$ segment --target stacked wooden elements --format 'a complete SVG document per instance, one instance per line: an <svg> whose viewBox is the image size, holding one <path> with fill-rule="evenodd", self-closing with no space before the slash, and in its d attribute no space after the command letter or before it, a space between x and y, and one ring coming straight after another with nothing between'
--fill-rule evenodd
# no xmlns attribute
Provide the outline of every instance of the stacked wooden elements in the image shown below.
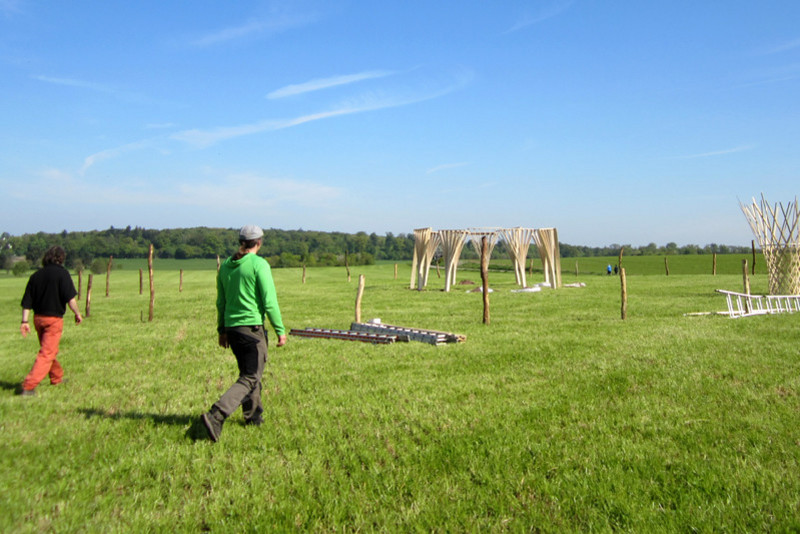
<svg viewBox="0 0 800 534"><path fill-rule="evenodd" d="M452 333L432 330L403 327L399 326L380 323L357 323L355 322L351 324L351 331L365 332L375 334L394 335L403 338L407 341L417 341L437 345L462 342L466 341L466 336Z"/></svg>

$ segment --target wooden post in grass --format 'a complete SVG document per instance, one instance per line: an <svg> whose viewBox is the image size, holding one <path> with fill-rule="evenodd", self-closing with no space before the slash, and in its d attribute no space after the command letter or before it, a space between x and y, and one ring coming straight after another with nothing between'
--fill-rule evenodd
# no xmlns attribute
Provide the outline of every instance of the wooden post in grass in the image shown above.
<svg viewBox="0 0 800 534"><path fill-rule="evenodd" d="M669 271L668 258L669 257L665 256L664 261L665 266L665 270L666 276L669 276Z"/></svg>
<svg viewBox="0 0 800 534"><path fill-rule="evenodd" d="M489 253L489 249L486 236L484 235L481 239L481 260L480 264L482 284L483 306L483 324L490 324L490 313L489 292L488 273Z"/></svg>
<svg viewBox="0 0 800 534"><path fill-rule="evenodd" d="M398 277L398 265L396 262L394 265L394 279L396 280Z"/></svg>
<svg viewBox="0 0 800 534"><path fill-rule="evenodd" d="M151 243L149 249L148 261L149 283L150 292L149 311L148 321L152 322L154 317L154 300L155 296L154 283L153 260L153 246Z"/></svg>
<svg viewBox="0 0 800 534"><path fill-rule="evenodd" d="M86 294L85 311L84 315L88 318L90 316L91 294L93 278L93 274L89 274L87 285Z"/></svg>
<svg viewBox="0 0 800 534"><path fill-rule="evenodd" d="M575 264L575 271L576 279L579 275L579 268L578 261L576 261Z"/></svg>
<svg viewBox="0 0 800 534"><path fill-rule="evenodd" d="M621 319L625 320L627 316L627 292L626 273L624 268L620 269L621 293Z"/></svg>
<svg viewBox="0 0 800 534"><path fill-rule="evenodd" d="M755 273L756 263L756 256L755 241L751 239L752 257L752 264L751 269L752 269L751 273L754 277Z"/></svg>
<svg viewBox="0 0 800 534"><path fill-rule="evenodd" d="M220 256L218 255L216 256L217 264L217 272L219 272L220 268Z"/></svg>
<svg viewBox="0 0 800 534"><path fill-rule="evenodd" d="M747 263L747 259L742 259L743 279L743 292L746 294L750 294L750 285L748 273Z"/></svg>
<svg viewBox="0 0 800 534"><path fill-rule="evenodd" d="M712 268L712 275L714 275L715 276L717 272L717 253L715 252L713 253Z"/></svg>
<svg viewBox="0 0 800 534"><path fill-rule="evenodd" d="M302 284L305 284L306 282L306 266L307 265L303 264L302 269Z"/></svg>
<svg viewBox="0 0 800 534"><path fill-rule="evenodd" d="M107 297L109 296L110 282L110 274L112 266L113 256L110 256L108 261L107 264L106 283L105 296Z"/></svg>
<svg viewBox="0 0 800 534"><path fill-rule="evenodd" d="M142 295L143 291L143 271L140 267L139 272L139 295Z"/></svg>
<svg viewBox="0 0 800 534"><path fill-rule="evenodd" d="M359 277L357 293L355 307L355 322L360 323L361 321L361 305L365 284L365 277L362 273Z"/></svg>
<svg viewBox="0 0 800 534"><path fill-rule="evenodd" d="M619 254L618 263L618 267L620 271L620 274L622 271L622 260L624 249L624 247L621 247Z"/></svg>
<svg viewBox="0 0 800 534"><path fill-rule="evenodd" d="M82 276L82 269L78 269L78 282L77 295L76 300L79 301L81 300L81 296Z"/></svg>
<svg viewBox="0 0 800 534"><path fill-rule="evenodd" d="M348 284L351 280L351 274L349 266L348 252L346 250L345 252L344 259L345 268L346 268L347 278Z"/></svg>
<svg viewBox="0 0 800 534"><path fill-rule="evenodd" d="M182 292L183 286L183 269L180 269L179 276L179 292Z"/></svg>

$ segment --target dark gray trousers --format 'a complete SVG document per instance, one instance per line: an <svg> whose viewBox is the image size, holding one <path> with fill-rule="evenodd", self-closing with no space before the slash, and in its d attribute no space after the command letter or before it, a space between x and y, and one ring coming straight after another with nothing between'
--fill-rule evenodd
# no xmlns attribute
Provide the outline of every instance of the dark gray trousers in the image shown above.
<svg viewBox="0 0 800 534"><path fill-rule="evenodd" d="M260 415L263 411L261 396L262 386L262 377L267 358L267 341L264 326L243 326L226 328L226 332L230 348L236 358L239 371L239 376L237 380L222 396L214 405L224 417L228 418L241 404L245 420L248 421Z"/></svg>

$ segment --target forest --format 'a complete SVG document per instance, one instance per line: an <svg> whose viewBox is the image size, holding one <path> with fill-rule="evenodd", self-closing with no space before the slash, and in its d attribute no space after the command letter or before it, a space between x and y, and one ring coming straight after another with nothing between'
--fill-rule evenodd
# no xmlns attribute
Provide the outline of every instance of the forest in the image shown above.
<svg viewBox="0 0 800 534"><path fill-rule="evenodd" d="M0 236L0 265L9 272L17 262L26 261L29 268L37 266L45 250L52 245L61 245L67 251L67 267L74 268L89 267L96 259L147 257L151 243L156 257L181 259L227 257L238 248L236 229L200 227L171 229L148 229L137 227L116 228L112 227L105 230L47 233L41 232L14 236L5 231ZM359 232L355 234L304 230L286 230L270 228L266 229L260 253L275 267L324 266L345 265L366 265L381 261L412 260L415 239L413 233L393 235L389 232L382 236L374 233ZM602 247L578 246L560 243L561 257L615 256L624 248L625 255L660 255L728 253L745 253L751 251L749 247L708 244L702 247L698 245L678 246L675 242L660 246L653 243L638 247L627 244L613 244ZM465 246L462 254L463 258L475 258L478 254L469 246ZM504 253L502 240L496 248L498 254ZM535 244L529 250L529 256L536 255Z"/></svg>

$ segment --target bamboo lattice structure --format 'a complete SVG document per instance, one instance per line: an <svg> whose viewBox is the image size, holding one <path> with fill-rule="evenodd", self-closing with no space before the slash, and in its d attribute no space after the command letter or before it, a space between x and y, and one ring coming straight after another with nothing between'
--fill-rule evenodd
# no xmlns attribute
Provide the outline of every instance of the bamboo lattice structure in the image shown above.
<svg viewBox="0 0 800 534"><path fill-rule="evenodd" d="M526 287L525 263L530 244L534 238L535 233L535 229L518 227L511 229L503 229L502 234L508 248L511 259L514 266L516 282L519 286Z"/></svg>
<svg viewBox="0 0 800 534"><path fill-rule="evenodd" d="M770 206L762 194L760 206L754 198L750 206L740 205L761 248L768 268L770 295L800 295L800 213L797 198L785 207L780 203Z"/></svg>
<svg viewBox="0 0 800 534"><path fill-rule="evenodd" d="M455 283L458 262L464 245L469 234L467 230L438 230L438 240L441 247L444 258L446 270L445 277L445 292L449 292L451 285Z"/></svg>

